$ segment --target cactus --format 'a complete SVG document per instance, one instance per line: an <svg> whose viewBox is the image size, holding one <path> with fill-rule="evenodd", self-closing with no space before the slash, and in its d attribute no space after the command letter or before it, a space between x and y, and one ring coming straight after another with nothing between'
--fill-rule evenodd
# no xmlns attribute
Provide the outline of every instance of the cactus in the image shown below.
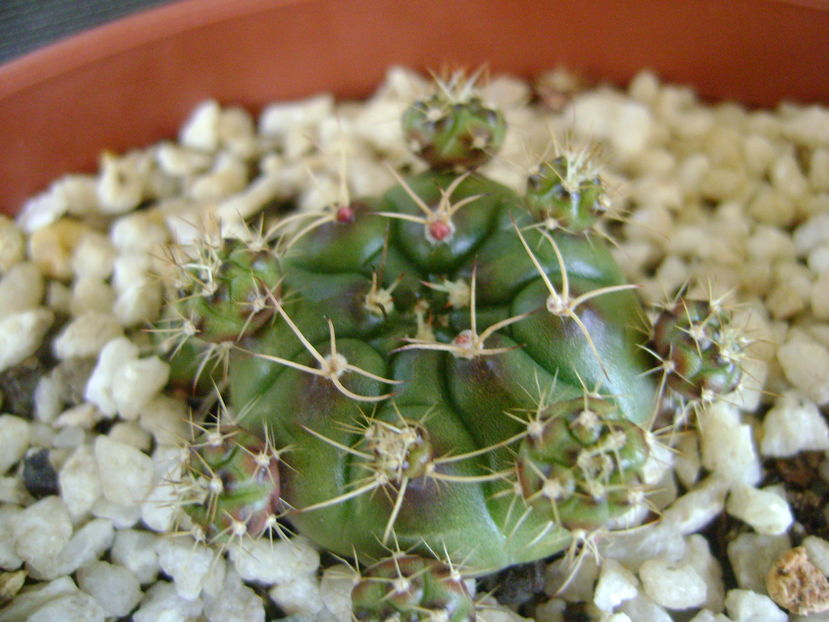
<svg viewBox="0 0 829 622"><path fill-rule="evenodd" d="M478 169L499 148L505 129L503 117L477 97L470 81L454 78L405 112L402 126L407 140L429 166L428 171L398 180L382 197L351 199L347 196L319 213L293 215L247 240L221 240L214 235L175 256L180 269L167 313L173 378L201 389L216 386L228 394L234 418L190 447L190 476L199 492L183 502L192 523L210 539L257 534L283 520L325 549L370 565L353 593L357 619L423 619L440 610L451 621L474 618L468 595L454 575L474 576L561 552L580 534L623 523L641 505L648 490L641 473L655 439L648 429L670 391L690 399L733 389L739 380L739 339L723 340L724 312L701 303L676 302L652 325L596 228L608 202L589 152L561 153L530 171L524 196L482 175ZM399 553L387 560L392 541ZM662 383L651 371L666 372Z"/></svg>

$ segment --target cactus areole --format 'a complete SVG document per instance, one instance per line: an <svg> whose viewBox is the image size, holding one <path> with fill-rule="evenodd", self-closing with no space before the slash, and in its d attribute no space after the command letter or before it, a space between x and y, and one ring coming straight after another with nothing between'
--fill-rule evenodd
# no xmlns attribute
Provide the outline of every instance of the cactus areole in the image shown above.
<svg viewBox="0 0 829 622"><path fill-rule="evenodd" d="M192 474L205 488L185 509L208 538L260 534L279 520L325 549L371 566L395 552L441 560L443 571L476 575L549 556L570 546L572 535L620 525L640 508L646 491L641 473L653 442L648 429L669 386L654 370L669 373L674 338L689 382L701 375L706 389L731 390L739 378L732 368L719 372L714 355L696 365L691 323L705 320L706 309L697 305L678 329L659 324L660 348L648 346L653 331L637 297L593 225L606 205L601 181L583 154L561 154L529 173L526 197L482 175L476 169L497 151L506 131L501 113L485 105L466 82L454 80L405 112L403 127L408 142L429 165L428 171L401 179L381 197L344 200L319 213L293 215L251 240L206 240L186 255L168 316L181 330L171 358L176 379L222 387L233 419L193 445ZM454 601L457 590L430 579L423 594L387 599L366 587L359 592L359 604L376 601L391 612L398 600ZM382 566L392 591L407 582L405 568ZM435 564L405 560L406 567L430 569Z"/></svg>

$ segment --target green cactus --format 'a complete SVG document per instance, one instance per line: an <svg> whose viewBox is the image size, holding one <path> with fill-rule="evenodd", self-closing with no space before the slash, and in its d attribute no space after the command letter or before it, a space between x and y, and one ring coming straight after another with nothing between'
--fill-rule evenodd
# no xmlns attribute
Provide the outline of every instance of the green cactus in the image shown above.
<svg viewBox="0 0 829 622"><path fill-rule="evenodd" d="M483 176L476 168L496 151L504 135L504 118L473 93L470 83L455 79L406 111L402 124L409 141L431 166L427 172L401 179L381 197L352 200L345 198L320 213L294 215L251 243L211 240L177 260L183 268L168 315L177 340L171 359L174 379L227 388L237 436L192 449L195 479L224 478L225 483L185 505L191 518L209 537L220 538L243 522L251 534L281 517L324 549L374 565L354 592L357 619L424 619L437 606L453 621L471 617L466 592L445 577L445 565L417 558L440 551L450 566L472 576L552 555L570 546L573 533L602 529L641 503L646 490L640 474L653 439L647 428L660 407L663 385L650 373L662 359L676 360L676 390L733 388L735 376L722 349L707 354L724 319L695 303L656 322L654 346L647 317L603 240L591 230L606 205L601 182L584 154L561 154L530 173L525 197ZM408 555L384 563L392 544ZM240 450L227 445L238 437Z"/></svg>

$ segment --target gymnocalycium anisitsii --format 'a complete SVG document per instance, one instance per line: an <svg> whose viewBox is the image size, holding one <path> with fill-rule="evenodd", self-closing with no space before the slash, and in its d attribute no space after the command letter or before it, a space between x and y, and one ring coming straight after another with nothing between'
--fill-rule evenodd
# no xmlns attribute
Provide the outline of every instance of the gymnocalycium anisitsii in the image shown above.
<svg viewBox="0 0 829 622"><path fill-rule="evenodd" d="M219 397L223 408L214 426L201 425L191 445L179 502L193 531L213 542L293 529L335 555L354 559L362 569L352 594L354 615L361 620L474 619L476 606L462 579L562 552L586 534L640 520L649 489L642 473L655 445L654 422L670 409L685 411L735 389L740 384L744 341L720 301L674 299L649 317L597 229L607 207L606 192L589 149L560 151L528 172L525 193L519 194L478 171L498 150L507 131L503 115L481 99L472 80L456 75L437 83L432 95L411 105L401 119L405 138L429 170L404 178L392 169L398 182L381 196L341 200L318 212L290 214L268 230L229 240L207 234L198 243L172 249L178 269L166 314L168 355L177 385Z"/></svg>

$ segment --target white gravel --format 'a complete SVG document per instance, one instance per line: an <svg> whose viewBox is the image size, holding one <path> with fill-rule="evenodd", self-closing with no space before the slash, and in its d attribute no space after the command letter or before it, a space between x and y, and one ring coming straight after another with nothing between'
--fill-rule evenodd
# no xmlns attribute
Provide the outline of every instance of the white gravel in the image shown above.
<svg viewBox="0 0 829 622"><path fill-rule="evenodd" d="M256 120L240 109L204 101L184 124L177 141L102 157L98 175L68 175L26 203L17 222L0 216L0 373L29 359L54 324L59 330L51 351L70 370L90 369L76 385L52 370L36 383L33 420L14 414L0 401L0 572L25 570L29 582L0 613L0 621L111 620L130 614L135 622L263 622L268 598L296 621L349 621L352 574L343 564L320 571L320 554L307 540L243 542L220 554L187 538L164 535L177 527L171 482L180 474L180 441L189 434L186 404L162 392L170 369L151 353L144 327L159 317L164 244L194 236L205 205L217 206L224 232L240 232L239 214L254 215L270 200L293 200L302 208L320 207L337 195L340 143L349 147L348 184L355 195L380 192L392 178L375 160L379 153L396 166L421 166L409 155L393 122L409 99L423 91L422 79L395 68L376 95L362 104L338 103L329 95L267 106ZM652 462L653 502L662 520L619 533L589 533L577 571L563 558L546 569L546 598L535 610L539 622L563 621L565 609L580 606L595 622L781 622L789 618L766 594L765 573L778 556L802 541L814 565L829 573L829 542L807 532L796 520L782 486L766 486L771 459L798 459L805 452L822 452L821 477L829 482L829 430L824 409L829 402L829 109L782 103L775 111L750 110L735 104L704 105L689 88L662 83L645 70L624 90L601 86L576 96L560 113L518 106L530 95L526 82L499 77L484 87L485 96L504 105L511 129L501 155L483 171L506 184L518 185L553 131L575 142L599 142L613 198L611 213L625 215L614 254L648 301L663 301L667 292L689 281L695 293L727 294L751 343L743 386L725 401L691 414L690 427L674 438L673 451ZM49 448L61 495L33 498L21 484L23 455L32 447ZM704 530L719 519L732 526L726 559L715 558ZM522 619L495 604L479 615L490 622Z"/></svg>

